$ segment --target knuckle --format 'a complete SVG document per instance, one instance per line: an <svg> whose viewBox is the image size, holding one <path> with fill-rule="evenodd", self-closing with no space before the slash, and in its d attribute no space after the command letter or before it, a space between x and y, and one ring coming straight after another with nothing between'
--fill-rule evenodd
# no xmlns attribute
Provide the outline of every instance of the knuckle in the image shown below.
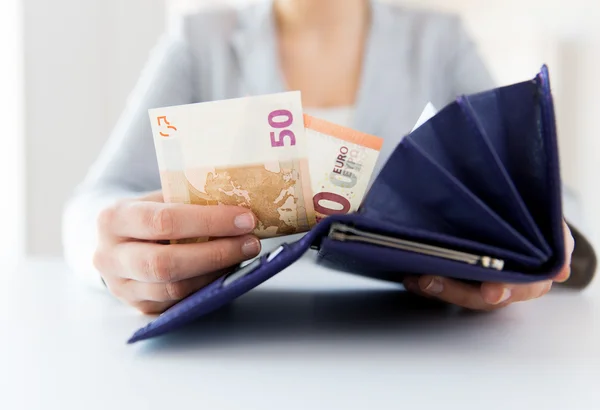
<svg viewBox="0 0 600 410"><path fill-rule="evenodd" d="M112 286L110 286L110 291L113 295L115 297L120 300L127 301L131 300L130 299L129 295L127 293L124 288L121 284L112 284Z"/></svg>
<svg viewBox="0 0 600 410"><path fill-rule="evenodd" d="M481 305L477 303L476 302L472 297L460 295L460 296L456 297L454 304L461 306L467 309L474 311L480 310L487 307L486 305Z"/></svg>
<svg viewBox="0 0 600 410"><path fill-rule="evenodd" d="M150 218L149 224L154 234L161 236L166 236L173 235L176 230L175 222L175 218L171 209L167 208L159 208L151 213Z"/></svg>
<svg viewBox="0 0 600 410"><path fill-rule="evenodd" d="M199 207L197 215L195 222L198 228L199 232L203 232L205 235L209 236L213 234L215 223L215 219L214 212L215 208L209 207Z"/></svg>
<svg viewBox="0 0 600 410"><path fill-rule="evenodd" d="M112 206L104 209L98 214L97 221L97 227L99 231L104 232L109 232L112 228L115 217L117 210L116 206Z"/></svg>
<svg viewBox="0 0 600 410"><path fill-rule="evenodd" d="M114 255L107 249L101 246L94 251L92 258L92 265L102 276L106 281L106 276L113 276L116 274L115 269Z"/></svg>
<svg viewBox="0 0 600 410"><path fill-rule="evenodd" d="M146 275L151 279L158 282L170 282L172 279L172 258L169 252L161 249L153 252L143 261L143 266L142 268Z"/></svg>
<svg viewBox="0 0 600 410"><path fill-rule="evenodd" d="M107 256L105 252L99 249L97 249L94 253L92 259L92 263L95 269L103 273L105 269L107 264Z"/></svg>
<svg viewBox="0 0 600 410"><path fill-rule="evenodd" d="M228 254L227 247L222 244L218 244L214 243L214 246L211 246L207 257L208 263L211 269L215 270L223 268L227 266Z"/></svg>
<svg viewBox="0 0 600 410"><path fill-rule="evenodd" d="M469 292L462 292L458 291L456 292L449 292L446 296L446 300L450 303L454 305L458 306L471 311L479 311L484 310L488 308L487 304L482 302L478 294L476 294Z"/></svg>
<svg viewBox="0 0 600 410"><path fill-rule="evenodd" d="M170 301L177 301L182 299L187 296L187 288L183 283L177 282L166 283L166 292Z"/></svg>
<svg viewBox="0 0 600 410"><path fill-rule="evenodd" d="M119 300L124 301L128 303L130 298L125 289L124 282L120 280L117 280L106 277L104 279L107 287L109 291L113 296Z"/></svg>

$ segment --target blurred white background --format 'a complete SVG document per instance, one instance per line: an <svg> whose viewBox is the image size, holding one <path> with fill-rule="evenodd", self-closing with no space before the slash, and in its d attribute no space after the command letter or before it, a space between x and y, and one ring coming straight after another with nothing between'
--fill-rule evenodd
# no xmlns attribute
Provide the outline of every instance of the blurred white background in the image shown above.
<svg viewBox="0 0 600 410"><path fill-rule="evenodd" d="M61 256L61 215L63 203L80 180L106 140L151 49L173 15L189 8L225 2L210 0L3 0L0 9L0 32L2 40L2 60L0 82L4 135L0 159L4 197L3 214L6 220L1 249L4 259L25 254L35 256ZM597 97L600 93L600 82L595 72L600 62L600 3L596 0L418 0L405 0L397 2L456 11L463 15L499 83L504 84L531 78L544 62L549 64L555 90L559 125L563 175L566 183L580 195L587 231L600 233L600 200L596 179L600 174L600 142Z"/></svg>
<svg viewBox="0 0 600 410"><path fill-rule="evenodd" d="M3 195L0 206L4 220L2 225L4 232L0 237L0 261L6 262L8 255L14 255L16 251L21 251L24 240L25 217L24 174L25 159L24 152L24 128L23 62L22 9L20 0L4 0L0 8L0 113L2 120L2 129L3 133L0 154L1 191Z"/></svg>

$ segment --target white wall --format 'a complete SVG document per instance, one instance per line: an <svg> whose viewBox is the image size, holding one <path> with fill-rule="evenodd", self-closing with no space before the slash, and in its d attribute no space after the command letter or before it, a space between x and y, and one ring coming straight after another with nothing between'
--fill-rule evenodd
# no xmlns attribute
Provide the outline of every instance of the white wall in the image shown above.
<svg viewBox="0 0 600 410"><path fill-rule="evenodd" d="M63 203L75 185L79 181L105 141L151 48L164 28L164 0L24 0L26 103L27 211L26 249L29 254L56 255L61 253L60 237L61 227L60 219Z"/></svg>
<svg viewBox="0 0 600 410"><path fill-rule="evenodd" d="M0 239L0 260L3 266L9 261L15 260L23 253L23 230L25 223L23 181L24 183L23 138L23 78L22 74L23 68L22 18L21 0L3 0L0 4L0 96L1 140L0 157L0 192L2 196L0 202L0 210L3 218Z"/></svg>

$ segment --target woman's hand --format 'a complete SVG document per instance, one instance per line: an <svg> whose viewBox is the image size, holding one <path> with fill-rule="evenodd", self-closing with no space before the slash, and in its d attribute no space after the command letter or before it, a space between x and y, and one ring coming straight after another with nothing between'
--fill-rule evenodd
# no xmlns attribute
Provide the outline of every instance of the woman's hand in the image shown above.
<svg viewBox="0 0 600 410"><path fill-rule="evenodd" d="M478 286L468 284L447 278L428 276L406 278L404 284L408 291L424 296L431 297L471 310L482 311L490 311L508 306L513 303L539 298L549 292L554 282L563 283L569 279L571 272L571 258L574 248L574 241L568 226L563 221L563 227L565 238L566 262L560 273L551 280L524 285L492 283L484 283Z"/></svg>
<svg viewBox="0 0 600 410"><path fill-rule="evenodd" d="M99 243L94 259L94 264L101 274L107 287L117 298L147 314L160 313L187 296L212 282L223 274L223 270L260 254L260 241L250 234L256 226L257 219L249 210L240 207L224 206L202 206L164 203L161 193L154 193L146 197L121 202L103 211L98 220ZM180 239L198 238L209 237L215 240L202 243L175 244L163 245L158 242Z"/></svg>

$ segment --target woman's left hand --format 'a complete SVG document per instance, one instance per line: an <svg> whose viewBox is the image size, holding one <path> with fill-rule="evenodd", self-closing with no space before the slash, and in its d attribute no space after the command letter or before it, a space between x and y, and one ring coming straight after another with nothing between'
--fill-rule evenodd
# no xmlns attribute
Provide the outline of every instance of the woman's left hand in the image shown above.
<svg viewBox="0 0 600 410"><path fill-rule="evenodd" d="M424 296L430 297L471 310L482 311L490 311L505 307L513 303L526 301L538 298L549 292L552 287L553 283L564 283L569 279L571 272L571 258L574 248L574 241L570 230L567 225L563 222L565 241L566 263L554 279L530 284L516 284L486 283L476 286L447 278L431 276L409 277L405 279L404 284L408 291Z"/></svg>

